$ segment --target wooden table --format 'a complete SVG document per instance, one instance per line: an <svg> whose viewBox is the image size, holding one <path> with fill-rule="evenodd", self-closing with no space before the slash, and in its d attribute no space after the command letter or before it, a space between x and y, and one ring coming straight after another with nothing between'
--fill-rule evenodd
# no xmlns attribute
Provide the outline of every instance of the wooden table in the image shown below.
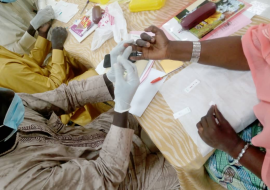
<svg viewBox="0 0 270 190"><path fill-rule="evenodd" d="M175 168L178 173L182 189L203 189L207 190L212 189L223 189L222 187L210 180L203 167L203 165L210 155L202 157L193 141L185 131L180 122L174 119L172 110L168 106L160 93L157 94L148 107L141 118L137 118L139 122L165 157ZM161 9L157 11L148 11L136 13L130 13L128 9L128 3L120 5L126 18L128 31L141 31L145 28L151 25L160 26L182 10L194 2L196 0L167 0L165 6ZM117 44L111 39L104 43L100 48L95 51L90 51L93 34L86 38L81 44L77 42L75 38L70 34L65 45L65 49L82 63L88 67L96 67L103 59L105 54L109 54L110 50ZM269 23L270 20L257 16L252 19L253 22L248 26L242 29L234 35L243 35L250 26L262 23ZM76 19L80 18L79 12L70 22L66 24L56 21L53 26L59 26L70 27ZM65 0L68 2L79 4L80 11L84 7L86 0ZM157 60L154 66L157 70L162 70L162 68ZM94 4L90 3L86 9L90 9Z"/></svg>

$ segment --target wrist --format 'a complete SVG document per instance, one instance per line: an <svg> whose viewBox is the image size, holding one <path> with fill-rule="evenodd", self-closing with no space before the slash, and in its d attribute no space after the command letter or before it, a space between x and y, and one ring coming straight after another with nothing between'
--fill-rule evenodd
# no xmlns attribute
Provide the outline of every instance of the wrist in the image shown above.
<svg viewBox="0 0 270 190"><path fill-rule="evenodd" d="M36 32L36 31L32 25L30 23L30 25L27 30L28 34L34 37Z"/></svg>
<svg viewBox="0 0 270 190"><path fill-rule="evenodd" d="M43 37L43 38L47 39L47 33L45 33L39 32L39 36Z"/></svg>
<svg viewBox="0 0 270 190"><path fill-rule="evenodd" d="M56 45L52 44L52 49L53 49L63 50L63 48L64 50L63 45Z"/></svg>
<svg viewBox="0 0 270 190"><path fill-rule="evenodd" d="M229 148L224 152L226 152L232 157L235 159L236 159L241 152L244 147L246 144L246 142L239 138L237 142L236 141L235 146Z"/></svg>
<svg viewBox="0 0 270 190"><path fill-rule="evenodd" d="M124 128L127 128L128 114L128 112L126 112L120 113L115 111L114 113L113 124L113 125Z"/></svg>
<svg viewBox="0 0 270 190"><path fill-rule="evenodd" d="M192 54L193 46L192 42L186 41L169 41L169 42L166 55L167 58L166 59L176 60L183 61L190 61Z"/></svg>

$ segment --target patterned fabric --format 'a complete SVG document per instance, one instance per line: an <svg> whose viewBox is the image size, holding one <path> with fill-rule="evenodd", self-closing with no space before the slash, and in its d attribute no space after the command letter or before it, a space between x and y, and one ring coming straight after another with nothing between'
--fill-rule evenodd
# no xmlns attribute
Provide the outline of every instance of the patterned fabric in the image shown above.
<svg viewBox="0 0 270 190"><path fill-rule="evenodd" d="M210 157L208 161L206 162L205 167L211 178L216 182L220 184L224 187L230 190L270 190L266 186L261 179L260 179L246 168L240 164L236 164L234 159L226 153L220 150L216 150L214 154ZM262 127L256 120L256 122L241 132L239 135L245 142L251 143L251 139L262 131ZM261 151L265 152L265 149L261 148Z"/></svg>
<svg viewBox="0 0 270 190"><path fill-rule="evenodd" d="M73 112L77 108L89 103L108 101L112 99L104 80L102 76L95 76L86 80L70 82L68 86L64 84L55 90L38 94L19 94L23 101L25 108L25 118L18 131L16 141L13 147L5 153L0 154L0 189L14 190L34 189L55 190L104 189L108 190L113 189L129 190L136 189L148 190L155 189L175 189L179 188L179 181L176 173L174 169L164 158L161 153L151 154L139 137L140 133L140 129L138 123L131 114L128 118L129 123L128 130L112 125L114 111L112 110L102 114L92 122L83 127L79 126L72 127L64 125L59 118L60 115Z"/></svg>

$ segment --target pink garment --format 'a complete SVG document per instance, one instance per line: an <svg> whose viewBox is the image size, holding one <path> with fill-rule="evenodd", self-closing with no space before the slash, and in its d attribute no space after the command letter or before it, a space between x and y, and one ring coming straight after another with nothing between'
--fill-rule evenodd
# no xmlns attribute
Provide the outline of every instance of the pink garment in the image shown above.
<svg viewBox="0 0 270 190"><path fill-rule="evenodd" d="M256 116L264 127L263 131L258 135L252 139L252 143L256 146L266 148L266 154L263 165L262 172L262 179L269 188L270 186L270 125L270 36L269 38L270 30L270 24L260 24L262 25L252 27L245 35L242 40L243 48L245 55L248 61L255 85L256 85L257 95L260 101L260 103L254 107L254 112Z"/></svg>

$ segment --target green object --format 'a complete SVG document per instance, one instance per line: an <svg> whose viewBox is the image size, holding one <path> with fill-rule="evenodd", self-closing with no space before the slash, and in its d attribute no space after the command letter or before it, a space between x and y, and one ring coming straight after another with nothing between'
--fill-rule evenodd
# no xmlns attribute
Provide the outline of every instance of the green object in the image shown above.
<svg viewBox="0 0 270 190"><path fill-rule="evenodd" d="M234 159L230 155L220 150L216 150L212 156L208 160L205 165L204 165L211 179L218 183L229 190L269 190L261 179L260 179L254 174L246 168L240 164L236 164ZM245 141L251 143L251 139L262 131L262 127L257 121L243 131L238 135ZM265 149L261 148L261 152L265 152Z"/></svg>

